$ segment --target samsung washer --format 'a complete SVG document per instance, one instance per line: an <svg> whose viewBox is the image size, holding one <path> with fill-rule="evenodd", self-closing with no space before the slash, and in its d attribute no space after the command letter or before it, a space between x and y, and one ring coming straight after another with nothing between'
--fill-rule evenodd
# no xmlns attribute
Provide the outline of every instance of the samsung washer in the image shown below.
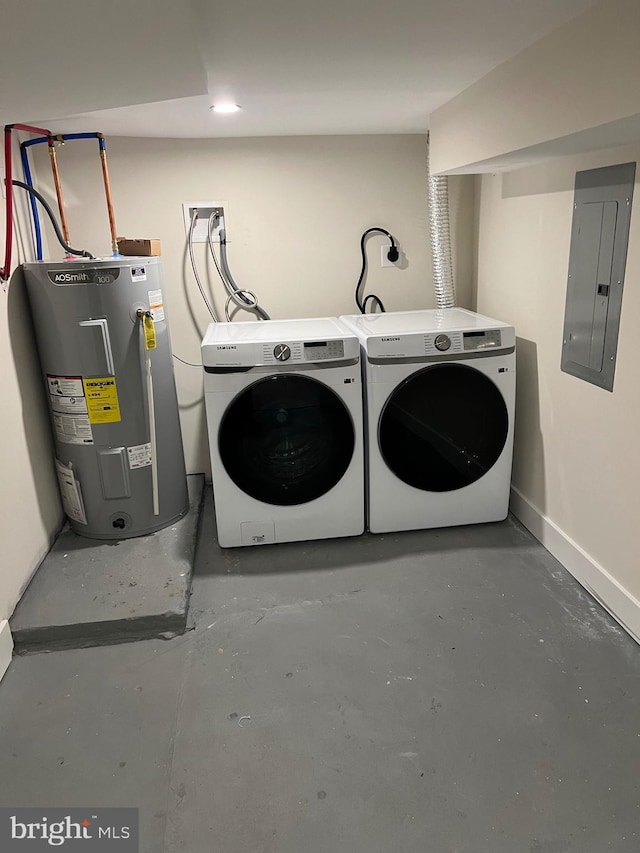
<svg viewBox="0 0 640 853"><path fill-rule="evenodd" d="M202 344L206 408L218 539L220 546L227 547L358 535L364 532L364 476L362 394L358 338L332 317L314 319L210 324Z"/></svg>
<svg viewBox="0 0 640 853"><path fill-rule="evenodd" d="M418 311L346 316L340 318L361 340L365 385L365 416L368 528L375 533L504 520L508 511L514 427L515 389L515 332L511 325L458 308Z"/></svg>

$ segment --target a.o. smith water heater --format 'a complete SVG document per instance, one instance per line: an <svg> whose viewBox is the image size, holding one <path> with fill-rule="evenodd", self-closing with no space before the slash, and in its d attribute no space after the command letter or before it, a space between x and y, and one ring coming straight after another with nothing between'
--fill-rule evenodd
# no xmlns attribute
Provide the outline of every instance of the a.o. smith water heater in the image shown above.
<svg viewBox="0 0 640 853"><path fill-rule="evenodd" d="M56 462L63 504L73 530L80 535L100 539L127 538L155 532L180 518L188 509L187 485L171 350L158 257L104 259L27 263L23 267L52 421Z"/></svg>

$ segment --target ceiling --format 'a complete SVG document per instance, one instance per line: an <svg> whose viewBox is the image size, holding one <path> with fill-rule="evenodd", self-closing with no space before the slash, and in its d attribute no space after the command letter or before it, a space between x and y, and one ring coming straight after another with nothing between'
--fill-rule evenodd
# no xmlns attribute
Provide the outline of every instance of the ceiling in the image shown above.
<svg viewBox="0 0 640 853"><path fill-rule="evenodd" d="M50 0L3 0L3 28L0 39L0 119L4 122L34 122L58 132L97 130L109 135L159 137L219 137L426 132L433 111L501 63L593 5L595 0L329 0L311 3L294 0L114 0L65 0L65 17ZM242 105L241 113L216 115L209 108L215 98L227 98Z"/></svg>

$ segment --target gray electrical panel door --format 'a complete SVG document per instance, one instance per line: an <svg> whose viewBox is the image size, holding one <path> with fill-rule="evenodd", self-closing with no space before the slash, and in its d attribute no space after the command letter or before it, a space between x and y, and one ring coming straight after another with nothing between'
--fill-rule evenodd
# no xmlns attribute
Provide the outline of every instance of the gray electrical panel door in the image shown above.
<svg viewBox="0 0 640 853"><path fill-rule="evenodd" d="M613 389L619 322L620 318L635 171L635 162L576 173L574 204L561 366L562 370L608 390Z"/></svg>

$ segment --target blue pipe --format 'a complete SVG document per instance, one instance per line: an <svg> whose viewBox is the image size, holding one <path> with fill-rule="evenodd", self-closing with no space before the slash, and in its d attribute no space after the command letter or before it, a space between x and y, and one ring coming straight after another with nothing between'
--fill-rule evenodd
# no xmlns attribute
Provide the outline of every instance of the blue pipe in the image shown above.
<svg viewBox="0 0 640 853"><path fill-rule="evenodd" d="M34 145L49 142L50 137L43 136L23 141L20 146L25 181L29 186L33 188L32 178L26 148ZM36 259L39 261L43 259L42 238L40 222L35 198L30 192L29 194L33 220L36 244ZM60 135L54 135L54 139L65 141L69 140L98 138L101 151L105 148L105 142L102 134L95 132L85 132Z"/></svg>
<svg viewBox="0 0 640 853"><path fill-rule="evenodd" d="M77 139L94 138L101 139L101 134L94 132L90 133L56 134L52 135L54 140L60 140L64 141ZM49 137L45 136L27 140L21 143L21 147L26 147L37 144L43 143L48 141Z"/></svg>
<svg viewBox="0 0 640 853"><path fill-rule="evenodd" d="M21 144L21 148L25 148L31 145L40 143L48 141L48 137L38 137L33 139L22 141Z"/></svg>
<svg viewBox="0 0 640 853"><path fill-rule="evenodd" d="M31 192L29 195L33 219L36 247L36 260L43 260L42 240L41 229L35 197ZM21 156L25 181L29 187L33 188L33 183L26 149L21 146Z"/></svg>

